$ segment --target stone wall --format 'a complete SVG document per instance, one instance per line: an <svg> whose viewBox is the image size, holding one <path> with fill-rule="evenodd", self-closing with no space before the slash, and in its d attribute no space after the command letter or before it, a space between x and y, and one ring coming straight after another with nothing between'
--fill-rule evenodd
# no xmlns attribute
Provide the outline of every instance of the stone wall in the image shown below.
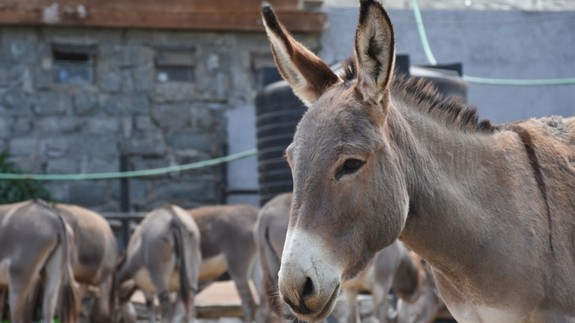
<svg viewBox="0 0 575 323"><path fill-rule="evenodd" d="M227 131L236 120L226 118L237 106L252 114L257 65L261 63L261 57L269 57L268 43L263 33L239 33L39 27L0 27L0 151L8 149L12 160L26 172L56 174L114 172L119 170L120 155L127 155L130 170L140 170L194 162L226 155L229 149L228 138L237 136ZM226 175L230 170L222 166L157 176L137 178L130 181L131 210L144 211L168 202L186 207L225 202ZM101 211L117 211L119 207L119 180L46 182L54 199L63 202L75 203ZM92 80L86 84L61 84L56 81L55 45L90 48L93 67ZM191 52L192 82L159 82L156 73L159 52L165 50ZM312 35L303 40L311 45L318 41ZM252 163L250 173L256 176L256 166Z"/></svg>

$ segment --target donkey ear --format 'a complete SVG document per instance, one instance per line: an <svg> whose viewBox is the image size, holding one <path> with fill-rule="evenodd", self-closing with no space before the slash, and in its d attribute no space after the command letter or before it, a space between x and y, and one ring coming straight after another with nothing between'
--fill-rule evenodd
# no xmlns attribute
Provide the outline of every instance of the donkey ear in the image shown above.
<svg viewBox="0 0 575 323"><path fill-rule="evenodd" d="M356 32L355 41L355 50L359 88L365 97L373 99L378 102L382 100L387 92L393 76L395 56L395 45L393 28L389 17L381 5L376 0L361 0L359 22Z"/></svg>
<svg viewBox="0 0 575 323"><path fill-rule="evenodd" d="M336 83L340 82L340 78L318 57L295 40L278 20L273 10L269 4L265 4L262 8L262 16L264 24L270 43L275 62L281 75L289 84L296 95L308 106L314 103L323 93L327 88Z"/></svg>

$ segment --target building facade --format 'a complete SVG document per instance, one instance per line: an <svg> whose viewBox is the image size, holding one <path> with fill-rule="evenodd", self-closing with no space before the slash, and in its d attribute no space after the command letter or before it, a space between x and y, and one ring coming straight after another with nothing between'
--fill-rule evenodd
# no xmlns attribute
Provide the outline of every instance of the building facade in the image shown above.
<svg viewBox="0 0 575 323"><path fill-rule="evenodd" d="M82 174L120 171L120 159L125 158L127 170L144 170L184 164L215 158L254 147L253 101L259 82L258 71L272 64L268 42L259 21L259 7L246 2L231 8L189 7L186 20L171 10L146 7L147 2L119 1L125 5L126 21L111 19L114 7L87 3L63 4L55 8L47 2L44 7L30 8L15 1L14 13L9 15L10 5L0 11L0 151L9 150L10 160L27 173L54 174ZM146 211L165 203L173 203L185 207L228 202L257 201L257 160L253 157L237 162L250 169L248 177L231 164L169 174L129 179L129 208L133 211ZM84 180L80 181L51 181L44 183L54 199L61 202L73 203L103 211L119 211L121 194L119 180ZM310 12L279 0L277 6L297 24L298 19L309 22L301 25L301 38L316 49L323 22L323 14ZM141 19L132 21L129 8ZM184 19L176 28L172 24L178 19ZM206 21L198 21L198 17L212 17ZM232 196L234 191L248 196ZM35 17L20 12L33 12Z"/></svg>

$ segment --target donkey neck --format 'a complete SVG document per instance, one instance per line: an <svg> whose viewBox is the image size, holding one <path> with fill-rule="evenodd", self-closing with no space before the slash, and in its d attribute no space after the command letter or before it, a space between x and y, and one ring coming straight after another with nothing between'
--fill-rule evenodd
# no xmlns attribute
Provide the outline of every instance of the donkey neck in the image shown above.
<svg viewBox="0 0 575 323"><path fill-rule="evenodd" d="M486 266L484 259L499 259L502 254L513 254L511 247L507 247L505 239L511 236L502 236L501 231L517 225L530 226L518 217L530 210L537 212L540 208L537 192L529 191L534 198L520 207L512 194L520 190L529 190L536 186L528 169L513 165L514 156L522 153L516 134L508 131L496 131L492 133L477 131L464 131L428 114L421 109L411 107L397 99L388 116L388 125L402 157L410 200L410 211L401 239L441 271L457 279L465 270L480 270L478 266ZM525 241L529 227L524 230L517 230L517 241ZM497 260L491 264L497 266ZM487 271L494 268L482 268Z"/></svg>

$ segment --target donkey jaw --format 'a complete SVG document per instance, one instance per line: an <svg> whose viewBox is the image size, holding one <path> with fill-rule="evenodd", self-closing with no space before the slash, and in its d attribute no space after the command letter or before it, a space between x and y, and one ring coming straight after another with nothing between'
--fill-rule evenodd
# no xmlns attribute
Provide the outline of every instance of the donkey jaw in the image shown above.
<svg viewBox="0 0 575 323"><path fill-rule="evenodd" d="M334 257L326 256L326 251L321 240L309 233L297 229L292 231L288 230L282 258L282 262L278 277L279 292L282 300L288 304L294 314L300 319L307 321L317 321L327 317L332 310L339 292L341 275L338 269L337 262L328 260Z"/></svg>

